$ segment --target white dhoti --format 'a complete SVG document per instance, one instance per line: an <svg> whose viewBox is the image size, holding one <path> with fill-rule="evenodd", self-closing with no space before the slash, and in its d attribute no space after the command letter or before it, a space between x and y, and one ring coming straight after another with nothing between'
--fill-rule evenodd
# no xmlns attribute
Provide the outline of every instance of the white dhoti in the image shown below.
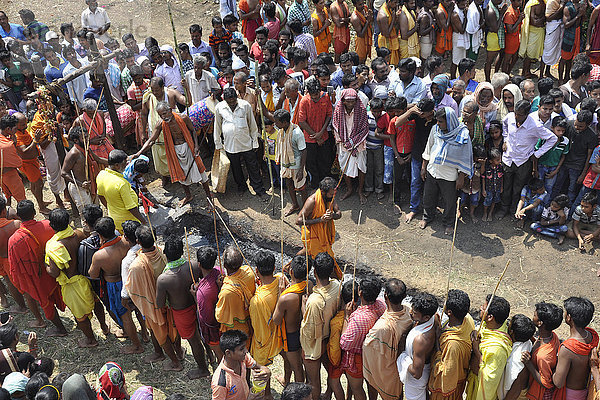
<svg viewBox="0 0 600 400"><path fill-rule="evenodd" d="M361 151L358 151L356 155L352 156L350 152L348 152L342 144L338 142L338 160L343 173L345 167L346 170L345 175L349 177L354 178L358 176L359 169L362 173L366 173L367 159L367 154L365 150ZM348 164L346 168L347 162Z"/></svg>
<svg viewBox="0 0 600 400"><path fill-rule="evenodd" d="M91 195L89 191L77 185L70 181L67 186L71 198L75 203L75 205L80 214L83 212L83 208L87 205L93 203Z"/></svg>
<svg viewBox="0 0 600 400"><path fill-rule="evenodd" d="M425 364L422 375L419 379L414 378L408 371L409 366L412 365L413 345L414 340L418 335L423 334L431 330L434 324L434 317L431 317L429 321L420 324L411 329L406 339L406 344L405 351L401 353L397 360L397 366L400 379L404 385L405 400L426 400L427 396L427 386L429 379L431 364Z"/></svg>
<svg viewBox="0 0 600 400"><path fill-rule="evenodd" d="M66 185L64 180L61 174L61 165L56 148L55 143L51 142L46 148L42 148L42 154L47 172L46 177L51 190L53 194L59 194L65 191Z"/></svg>
<svg viewBox="0 0 600 400"><path fill-rule="evenodd" d="M552 20L546 24L546 30L544 42L544 48L542 58L542 62L547 65L554 65L559 62L561 54L561 48L564 26L561 19L557 20Z"/></svg>
<svg viewBox="0 0 600 400"><path fill-rule="evenodd" d="M197 183L203 183L208 181L208 175L204 172L200 172L194 158L192 152L187 143L181 143L183 144L174 145L174 147L179 163L183 171L186 175L185 181L180 181L180 183L186 186Z"/></svg>
<svg viewBox="0 0 600 400"><path fill-rule="evenodd" d="M294 185L295 190L298 191L302 190L306 184L307 174L305 168L303 171L303 177L299 181L298 176L299 168L295 169L283 167L281 167L281 177L291 179Z"/></svg>

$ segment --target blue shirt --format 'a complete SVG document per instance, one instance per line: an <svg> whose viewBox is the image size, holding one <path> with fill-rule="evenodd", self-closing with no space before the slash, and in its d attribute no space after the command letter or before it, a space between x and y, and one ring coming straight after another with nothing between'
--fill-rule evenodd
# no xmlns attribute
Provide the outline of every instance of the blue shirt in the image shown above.
<svg viewBox="0 0 600 400"><path fill-rule="evenodd" d="M476 81L471 79L466 85L466 90L472 93L474 93L474 92L477 87L479 83ZM454 79L450 81L450 86L451 88L458 79Z"/></svg>
<svg viewBox="0 0 600 400"><path fill-rule="evenodd" d="M40 41L44 41L46 37L46 33L50 30L46 24L36 21L31 21L33 22L29 23L27 27L35 30L35 31L38 35L38 37Z"/></svg>
<svg viewBox="0 0 600 400"><path fill-rule="evenodd" d="M527 206L533 204L538 199L542 202L539 204L546 204L547 200L548 194L545 190L543 194L533 193L531 190L528 186L526 186L522 189L521 193L521 197L523 201L524 199L524 206Z"/></svg>
<svg viewBox="0 0 600 400"><path fill-rule="evenodd" d="M1 26L0 29L0 37L4 38L7 37L12 37L23 41L27 40L25 36L24 35L24 30L23 26L19 25L20 24L9 23L10 27L10 29L7 33Z"/></svg>
<svg viewBox="0 0 600 400"><path fill-rule="evenodd" d="M63 77L63 71L68 63L63 60L63 59L59 57L59 58L61 62L58 68L48 63L44 70L44 74L48 83L52 82Z"/></svg>
<svg viewBox="0 0 600 400"><path fill-rule="evenodd" d="M141 155L129 162L123 172L123 176L131 185L133 189L137 192L139 192L140 174L133 169L137 160L143 160L149 163L149 159L146 155Z"/></svg>
<svg viewBox="0 0 600 400"><path fill-rule="evenodd" d="M415 75L409 84L405 86L402 80L399 81L395 88L395 92L398 97L402 96L406 98L408 104L414 104L419 102L422 98L426 97L427 93L427 89L421 78L420 78Z"/></svg>
<svg viewBox="0 0 600 400"><path fill-rule="evenodd" d="M344 73L340 68L335 71L331 76L331 84L334 88L341 87L342 85L342 79L344 75ZM356 68L356 66L352 66L352 73L355 74Z"/></svg>

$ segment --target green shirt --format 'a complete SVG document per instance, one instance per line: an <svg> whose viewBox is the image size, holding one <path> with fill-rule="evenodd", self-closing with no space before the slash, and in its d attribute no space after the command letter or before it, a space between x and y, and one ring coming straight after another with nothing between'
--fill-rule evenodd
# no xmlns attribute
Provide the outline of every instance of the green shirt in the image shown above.
<svg viewBox="0 0 600 400"><path fill-rule="evenodd" d="M558 166L561 157L569 152L570 145L569 143L569 139L563 136L564 137L559 138L555 145L546 153L540 157L538 163L547 167L554 167ZM539 139L534 149L537 150L544 144L545 140Z"/></svg>

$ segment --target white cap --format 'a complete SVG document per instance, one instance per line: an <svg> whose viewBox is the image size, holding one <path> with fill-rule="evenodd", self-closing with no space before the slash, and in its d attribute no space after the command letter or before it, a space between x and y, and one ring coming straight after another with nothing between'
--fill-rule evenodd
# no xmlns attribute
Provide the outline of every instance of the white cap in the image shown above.
<svg viewBox="0 0 600 400"><path fill-rule="evenodd" d="M420 68L422 64L422 60L420 58L413 56L412 57L408 57L415 61L417 69L418 68Z"/></svg>
<svg viewBox="0 0 600 400"><path fill-rule="evenodd" d="M163 45L161 46L160 47L160 51L166 51L172 54L172 55L174 54L173 47L169 45Z"/></svg>
<svg viewBox="0 0 600 400"><path fill-rule="evenodd" d="M234 55L233 54L232 61L232 68L234 71L242 69L248 66L238 57Z"/></svg>
<svg viewBox="0 0 600 400"><path fill-rule="evenodd" d="M52 39L59 39L59 37L57 33L53 31L48 31L45 36L45 40L48 41Z"/></svg>

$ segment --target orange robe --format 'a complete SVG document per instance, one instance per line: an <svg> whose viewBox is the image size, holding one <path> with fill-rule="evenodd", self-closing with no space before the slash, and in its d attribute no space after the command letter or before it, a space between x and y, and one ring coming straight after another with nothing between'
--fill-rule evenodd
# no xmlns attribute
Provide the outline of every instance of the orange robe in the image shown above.
<svg viewBox="0 0 600 400"><path fill-rule="evenodd" d="M584 356L589 356L594 348L598 346L599 342L599 338L598 333L594 330L588 327L589 328L585 328L592 336L592 340L589 344L583 343L575 339L571 338L564 341L561 346L563 346L572 351L573 353ZM553 397L553 400L566 400L566 386L564 386L560 389L555 390ZM574 390L577 394L582 391ZM586 392L589 390L587 388L582 390Z"/></svg>
<svg viewBox="0 0 600 400"><path fill-rule="evenodd" d="M350 43L350 30L349 25L340 27L334 26L333 38L334 40L334 50L336 54L340 54L348 51ZM331 6L336 8L341 19L342 18L348 18L350 15L348 7L344 0L342 1L340 7L340 2L334 1Z"/></svg>
<svg viewBox="0 0 600 400"><path fill-rule="evenodd" d="M332 37L329 27L321 32L318 36L314 36L315 45L317 53L318 54L325 52L325 53L329 51L329 47L331 43ZM325 22L320 19L316 11L312 13L311 17L317 20L318 25L318 29L322 28ZM323 11L325 14L325 21L329 18L327 9L324 7Z"/></svg>
<svg viewBox="0 0 600 400"><path fill-rule="evenodd" d="M253 329L253 335L251 341L250 352L253 358L261 365L270 365L275 357L283 350L283 343L278 332L278 327L272 323L271 318L276 306L279 296L279 290L280 280L284 279L281 274L276 274L273 282L267 285L262 285L257 288L254 296L250 299L249 312Z"/></svg>
<svg viewBox="0 0 600 400"><path fill-rule="evenodd" d="M6 198L9 199L13 197L18 201L26 199L24 186L22 180L17 171L17 169L22 167L22 160L19 156L13 141L0 134L0 148L1 154L0 159L2 159L0 167L2 171L2 190Z"/></svg>
<svg viewBox="0 0 600 400"><path fill-rule="evenodd" d="M186 181L186 173L190 171L183 171L175 151L174 143L170 129L169 124L164 121L163 120L162 125L163 134L165 142L165 148L167 157L167 161L172 182ZM185 140L193 155L195 151L195 143L182 117L175 113L172 114L174 118L184 136ZM205 167L201 158L198 156L194 158L200 173L205 172Z"/></svg>
<svg viewBox="0 0 600 400"><path fill-rule="evenodd" d="M244 265L235 273L224 278L222 287L219 293L218 300L215 311L216 320L221 324L221 332L236 329L240 330L250 335L249 303L255 292L255 279L254 274L250 266Z"/></svg>
<svg viewBox="0 0 600 400"><path fill-rule="evenodd" d="M82 121L85 127L88 131L90 140L100 136L104 133L105 122L103 117L98 114L95 115L94 121L84 112L82 115ZM109 153L114 149L113 145L105 138L104 143L95 145L90 143L89 148L93 152L100 157L104 158L108 158Z"/></svg>
<svg viewBox="0 0 600 400"><path fill-rule="evenodd" d="M37 158L33 158L31 159L22 159L23 163L22 168L21 166L20 171L26 175L27 179L31 182L37 182L41 177L40 165ZM17 140L16 145L17 147L24 146L29 146L33 141L33 139L29 133L25 131L16 130L15 135ZM39 151L35 152L39 155Z"/></svg>
<svg viewBox="0 0 600 400"><path fill-rule="evenodd" d="M373 29L371 24L368 24L363 37L356 36L356 51L359 56L359 60L365 60L370 57L373 43ZM357 9L354 10L354 14L358 17L363 26L367 21L365 14L367 13L367 6L364 6L364 9L360 11Z"/></svg>
<svg viewBox="0 0 600 400"><path fill-rule="evenodd" d="M306 280L301 282L297 283L290 286L282 292L280 296L290 293L301 294L305 294L307 284ZM282 322L279 327L279 333L282 343L284 351L288 352L287 332L285 323L285 319L282 319Z"/></svg>
<svg viewBox="0 0 600 400"><path fill-rule="evenodd" d="M558 360L558 352L560 348L560 341L557 335L553 331L551 341L548 343L543 343L532 352L531 357L532 362L536 367L540 374L542 384L539 384L531 375L529 380L530 384L527 394L527 398L531 400L542 400L547 390L553 391L554 387L552 376Z"/></svg>
<svg viewBox="0 0 600 400"><path fill-rule="evenodd" d="M435 50L440 54L444 54L444 52L452 50L452 25L450 24L447 30L443 30L436 33L436 43ZM437 8L442 10L447 18L449 18L449 13L440 2Z"/></svg>

